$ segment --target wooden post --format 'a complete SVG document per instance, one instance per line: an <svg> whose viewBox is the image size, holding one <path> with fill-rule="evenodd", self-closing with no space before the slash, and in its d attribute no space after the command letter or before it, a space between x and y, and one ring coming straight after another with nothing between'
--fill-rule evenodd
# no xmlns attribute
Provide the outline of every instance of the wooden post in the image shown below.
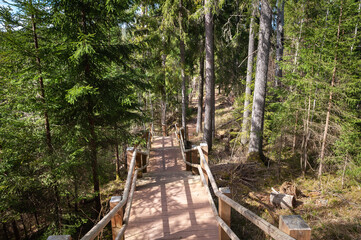
<svg viewBox="0 0 361 240"><path fill-rule="evenodd" d="M192 151L189 151L185 153L186 155L186 161L191 163L192 161ZM186 164L186 171L191 171L192 169L192 167L190 165Z"/></svg>
<svg viewBox="0 0 361 240"><path fill-rule="evenodd" d="M130 164L133 156L134 148L132 147L128 147L126 151L127 161L127 170L129 170Z"/></svg>
<svg viewBox="0 0 361 240"><path fill-rule="evenodd" d="M112 238L113 240L115 239L123 224L123 208L121 208L117 213L111 220L112 234ZM110 210L111 210L120 202L122 197L120 196L112 196L110 202ZM124 240L124 236L120 239L123 240Z"/></svg>
<svg viewBox="0 0 361 240"><path fill-rule="evenodd" d="M145 166L147 163L147 155L146 154L142 154L142 166ZM147 167L143 169L143 173L147 173Z"/></svg>
<svg viewBox="0 0 361 240"><path fill-rule="evenodd" d="M200 143L200 146L203 151L204 156L207 163L208 163L208 144L206 143ZM203 161L200 160L200 164L202 169L207 183L208 183L208 176L206 170L205 172Z"/></svg>
<svg viewBox="0 0 361 240"><path fill-rule="evenodd" d="M279 223L279 229L297 240L310 240L311 238L311 229L308 225L302 218L301 216L297 215L291 215L287 216L280 216Z"/></svg>
<svg viewBox="0 0 361 240"><path fill-rule="evenodd" d="M48 237L47 240L72 240L71 236L69 235L52 235Z"/></svg>
<svg viewBox="0 0 361 240"><path fill-rule="evenodd" d="M194 150L192 150L191 162L194 164L199 164L200 162L200 160L198 154L198 150L196 149ZM193 175L199 175L198 168L194 167L192 167L192 171ZM192 145L192 149L194 147L196 147L196 145Z"/></svg>
<svg viewBox="0 0 361 240"><path fill-rule="evenodd" d="M142 163L142 153L138 152L137 153L136 157L136 161L135 165L137 169L138 167L138 169L142 167L143 166ZM138 171L138 178L142 178L142 171Z"/></svg>
<svg viewBox="0 0 361 240"><path fill-rule="evenodd" d="M219 207L218 212L219 210L219 215L225 223L229 226L230 226L231 222L231 207L220 198L218 198ZM219 226L219 240L229 240L230 238L227 233L223 230L221 226ZM223 188L219 188L219 191L225 195L229 197L230 197L231 194L230 189L229 187L221 187Z"/></svg>

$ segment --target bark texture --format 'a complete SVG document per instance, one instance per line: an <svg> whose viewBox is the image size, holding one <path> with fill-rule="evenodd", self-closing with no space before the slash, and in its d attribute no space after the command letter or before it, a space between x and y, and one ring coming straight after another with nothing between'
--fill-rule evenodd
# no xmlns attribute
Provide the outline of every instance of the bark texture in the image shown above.
<svg viewBox="0 0 361 240"><path fill-rule="evenodd" d="M203 56L204 46L202 43L201 51L201 55L199 65L199 75L198 94L198 106L197 119L196 132L199 133L202 131L203 110L203 95L204 75L204 58Z"/></svg>
<svg viewBox="0 0 361 240"><path fill-rule="evenodd" d="M259 38L257 58L254 95L253 97L252 120L250 138L249 151L249 156L253 156L262 158L263 156L262 148L263 132L264 114L266 93L267 79L269 57L271 28L272 12L270 5L268 0L261 0L261 12L260 23Z"/></svg>
<svg viewBox="0 0 361 240"><path fill-rule="evenodd" d="M280 85L280 83L282 76L282 70L280 66L280 62L282 61L283 57L283 52L284 46L283 48L284 38L284 33L283 29L284 23L284 10L285 0L278 0L277 3L277 33L276 54L276 59L275 80L275 85L276 87Z"/></svg>
<svg viewBox="0 0 361 240"><path fill-rule="evenodd" d="M183 8L182 4L182 0L180 0L179 5L179 15L180 35L180 46L179 44L180 50L181 67L182 87L182 126L185 132L185 140L187 140L187 129L186 124L187 126L186 119L187 107L188 103L187 90L187 78L185 72L185 46L184 42L183 23L182 25L183 19L182 8Z"/></svg>
<svg viewBox="0 0 361 240"><path fill-rule="evenodd" d="M254 43L255 39L254 26L254 20L256 12L256 7L257 7L256 3L259 1L253 1L253 6L251 21L250 23L249 36L248 52L247 69L246 86L245 93L244 110L243 114L242 131L241 143L244 145L248 142L249 128L250 118L249 120L250 110L250 100L251 96L252 74L253 68L254 52L254 48L255 50Z"/></svg>
<svg viewBox="0 0 361 240"><path fill-rule="evenodd" d="M205 63L206 70L206 86L205 109L204 134L203 139L208 145L208 150L210 151L212 147L212 141L213 125L214 127L213 121L214 117L215 91L214 63L214 36L212 6L212 0L205 0L204 5L205 3L205 36L206 64Z"/></svg>

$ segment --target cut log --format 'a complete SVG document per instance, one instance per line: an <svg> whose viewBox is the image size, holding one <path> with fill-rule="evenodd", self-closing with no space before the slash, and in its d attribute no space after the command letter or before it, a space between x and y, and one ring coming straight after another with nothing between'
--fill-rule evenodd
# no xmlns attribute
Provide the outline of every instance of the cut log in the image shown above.
<svg viewBox="0 0 361 240"><path fill-rule="evenodd" d="M293 209L296 203L296 199L291 195L280 193L276 191L272 188L272 191L270 195L270 201L271 205L276 206L274 207L279 207L283 209Z"/></svg>

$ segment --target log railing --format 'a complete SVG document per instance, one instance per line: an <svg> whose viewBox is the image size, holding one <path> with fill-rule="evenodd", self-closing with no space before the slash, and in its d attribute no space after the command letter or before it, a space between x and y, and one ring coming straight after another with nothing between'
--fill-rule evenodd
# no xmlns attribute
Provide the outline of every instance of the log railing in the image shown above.
<svg viewBox="0 0 361 240"><path fill-rule="evenodd" d="M175 133L180 146L183 161L189 166L197 168L201 178L201 180L207 192L209 202L220 228L219 233L219 239L232 239L234 240L239 239L226 222L230 222L230 208L232 208L250 221L268 235L277 240L292 240L299 239L297 240L311 239L307 237L297 237L300 235L304 235L303 233L298 235L296 234L290 234L298 238L294 238L282 231L254 213L233 200L228 195L230 194L225 193L224 189L219 189L208 164L208 147L205 143L198 146L194 146L190 149L185 149L184 142L184 135L182 129L175 125ZM217 211L211 192L210 187L211 187L215 195L219 200L219 211ZM193 156L187 158L187 153L192 153ZM310 234L310 229L307 225L306 232ZM200 155L195 157L194 156L196 151ZM191 163L186 159L191 160Z"/></svg>
<svg viewBox="0 0 361 240"><path fill-rule="evenodd" d="M128 173L122 197L118 197L119 201L98 223L80 239L83 240L91 240L96 238L103 230L110 221L112 221L112 225L113 239L118 239L116 240L124 239L124 234L126 229L128 225L132 204L133 196L135 189L136 183L139 173L146 169L149 164L149 154L151 147L152 134L149 132L142 136L147 139L147 151L141 151L137 149L138 145L137 143L133 149L132 147L132 157L129 165L128 166ZM121 220L116 223L115 224L117 215L123 216L123 211L125 213ZM47 239L62 239L61 236L51 236ZM146 156L146 164L143 164L143 156ZM141 158L136 158L140 153L142 156ZM125 205L125 211L123 210Z"/></svg>

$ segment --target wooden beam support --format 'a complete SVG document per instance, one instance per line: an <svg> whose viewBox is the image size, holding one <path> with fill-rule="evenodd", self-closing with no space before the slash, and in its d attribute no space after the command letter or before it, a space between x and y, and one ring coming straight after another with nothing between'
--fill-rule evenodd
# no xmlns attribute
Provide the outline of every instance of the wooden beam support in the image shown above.
<svg viewBox="0 0 361 240"><path fill-rule="evenodd" d="M143 166L142 163L143 163L142 160L142 154L141 152L137 152L136 159L136 169L138 169L142 167ZM142 171L138 171L138 176L136 177L141 178L142 178Z"/></svg>
<svg viewBox="0 0 361 240"><path fill-rule="evenodd" d="M230 227L231 221L231 206L230 206L220 198L218 198L219 208L218 210L220 218ZM230 239L229 235L225 232L221 226L219 226L219 240L230 240ZM220 192L230 198L231 192L229 187L221 187L223 188L219 188L219 190Z"/></svg>
<svg viewBox="0 0 361 240"><path fill-rule="evenodd" d="M297 215L291 215L287 216L280 216L279 223L279 229L297 240L310 240L311 238L311 229L308 225L302 218L301 216Z"/></svg>
<svg viewBox="0 0 361 240"><path fill-rule="evenodd" d="M122 207L113 218L111 218L112 235L112 239L114 240L122 227L123 223L124 208ZM120 196L112 196L110 202L110 210L111 210L120 202L122 197ZM124 237L122 237L121 240L124 240Z"/></svg>
<svg viewBox="0 0 361 240"><path fill-rule="evenodd" d="M198 151L199 150L195 149L190 152L192 152L191 159L191 163L195 164L199 164L200 163L200 159L198 155ZM192 167L192 174L195 175L199 175L198 168L196 167ZM192 145L192 148L197 147L194 145Z"/></svg>
<svg viewBox="0 0 361 240"><path fill-rule="evenodd" d="M147 163L147 155L146 154L142 154L142 166L145 166ZM145 173L147 173L147 167L145 167L142 172Z"/></svg>
<svg viewBox="0 0 361 240"><path fill-rule="evenodd" d="M185 152L186 156L186 161L192 163L192 151L187 151L189 152ZM190 165L186 164L186 171L191 171L192 169L192 167Z"/></svg>

